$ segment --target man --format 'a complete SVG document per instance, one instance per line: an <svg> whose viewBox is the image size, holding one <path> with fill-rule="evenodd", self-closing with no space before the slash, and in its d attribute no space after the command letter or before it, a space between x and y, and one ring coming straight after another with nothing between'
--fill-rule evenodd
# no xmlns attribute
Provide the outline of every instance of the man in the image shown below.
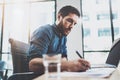
<svg viewBox="0 0 120 80"><path fill-rule="evenodd" d="M30 71L39 72L44 72L44 69L42 55L45 54L56 53L60 53L62 54L61 67L61 71L83 71L87 70L90 66L90 63L87 61L83 59L80 59L72 61L68 61L67 58L67 52L66 45L67 37L66 39L67 35L71 32L71 30L77 23L79 19L80 15L79 11L75 8L71 6L63 6L65 7L61 8L59 12L58 11L57 19L55 23L56 24L50 25L46 25L39 28L34 32L31 38L29 53L30 54L29 57L30 57L29 66Z"/></svg>

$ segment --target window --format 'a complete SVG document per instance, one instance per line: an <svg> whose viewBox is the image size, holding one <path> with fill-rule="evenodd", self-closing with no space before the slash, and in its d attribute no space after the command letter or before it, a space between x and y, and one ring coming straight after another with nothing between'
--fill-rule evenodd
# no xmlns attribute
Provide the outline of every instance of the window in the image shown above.
<svg viewBox="0 0 120 80"><path fill-rule="evenodd" d="M3 29L3 30L0 34L2 33L3 35L2 41L3 39L2 45L3 43L2 49L2 53L9 53L10 51L10 46L8 40L10 37L15 39L21 41L28 43L31 35L34 30L42 25L46 24L50 24L54 23L55 19L55 2L54 0L46 1L40 2L42 1L37 1L21 0L5 0L4 11L3 10L3 5L0 1L0 31L2 26L1 23L4 22ZM10 55L5 56L7 55L2 54L2 59L7 62L11 69L11 59ZM4 14L4 15L2 14L3 12ZM1 18L3 17L4 19Z"/></svg>
<svg viewBox="0 0 120 80"><path fill-rule="evenodd" d="M98 37L104 37L111 36L111 32L110 28L101 28L103 29L98 29Z"/></svg>
<svg viewBox="0 0 120 80"><path fill-rule="evenodd" d="M2 30L1 32L2 29L2 22L3 24L2 19L2 14L3 16L2 9L3 11L2 6L3 8L2 3L1 1L0 4L0 53L2 49L1 39L2 41L1 36L2 32L1 34Z"/></svg>
<svg viewBox="0 0 120 80"><path fill-rule="evenodd" d="M90 0L92 1L88 3L89 0L82 0L82 6L83 22L83 34L84 32L83 39L84 41L83 46L84 44L83 50L84 48L84 53L85 59L89 60L92 63L105 63L107 57L110 49L112 45L112 41L115 39L120 38L120 8L118 7L120 3L120 1L118 0ZM85 18L86 16L90 18L86 20L86 17L84 20L84 16ZM95 57L96 57L97 60L96 61L92 58ZM108 1L111 1L111 5L110 7L110 2ZM88 4L89 6L89 7L87 6ZM113 15L110 15L111 14Z"/></svg>
<svg viewBox="0 0 120 80"><path fill-rule="evenodd" d="M90 30L91 29L88 28L84 29L84 37L90 36Z"/></svg>
<svg viewBox="0 0 120 80"><path fill-rule="evenodd" d="M8 52L9 50L8 40L10 36L11 37L18 40L25 42L29 42L29 38L32 33L34 30L42 25L46 24L50 24L54 23L55 19L54 20L55 12L55 3L54 1L40 2L36 2L32 1L34 2L16 2L12 3L10 2L6 4L5 5L4 22L4 27L3 36L4 34L3 41L3 52Z"/></svg>
<svg viewBox="0 0 120 80"><path fill-rule="evenodd" d="M83 38L84 42L83 40L84 47L83 50L84 48L84 55L85 59L89 60L92 63L105 63L107 56L109 52L110 48L112 44L111 28L110 17L110 13L109 0L91 0L89 3L89 0L82 0L82 6L83 22L83 33L84 33ZM115 19L117 17L116 14L113 14L113 18ZM86 16L90 18L88 20L87 18L87 22L86 19L83 18ZM95 57L96 57L97 60L96 61L92 58ZM89 8L88 6L89 4Z"/></svg>
<svg viewBox="0 0 120 80"><path fill-rule="evenodd" d="M97 20L108 20L110 16L108 13L101 13L103 14L98 14L97 16ZM113 13L115 14L112 14L112 19L117 19L117 14Z"/></svg>

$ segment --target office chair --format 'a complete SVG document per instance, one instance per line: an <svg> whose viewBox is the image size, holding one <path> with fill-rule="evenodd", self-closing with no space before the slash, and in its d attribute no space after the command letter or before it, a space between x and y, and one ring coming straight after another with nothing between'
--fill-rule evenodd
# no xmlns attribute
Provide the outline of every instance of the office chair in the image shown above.
<svg viewBox="0 0 120 80"><path fill-rule="evenodd" d="M13 63L13 75L12 75L7 79L10 80L31 80L36 77L40 75L42 74L37 74L33 72L30 72L28 66L28 61L27 57L29 46L29 44L16 40L15 40L11 38L9 40L11 47L11 52Z"/></svg>
<svg viewBox="0 0 120 80"><path fill-rule="evenodd" d="M114 41L109 53L106 61L107 64L111 64L116 66L117 67L120 60L120 38L119 38Z"/></svg>

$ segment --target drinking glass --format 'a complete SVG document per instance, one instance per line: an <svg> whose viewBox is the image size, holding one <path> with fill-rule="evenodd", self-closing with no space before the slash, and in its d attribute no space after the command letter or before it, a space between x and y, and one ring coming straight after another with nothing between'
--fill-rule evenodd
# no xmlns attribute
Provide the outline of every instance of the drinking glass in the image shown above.
<svg viewBox="0 0 120 80"><path fill-rule="evenodd" d="M56 80L60 78L61 66L61 54L56 54L58 53L54 54L56 53L52 53L50 54L43 54L43 62L45 69L45 73L47 80L50 80L51 77L53 79L51 80L55 79Z"/></svg>

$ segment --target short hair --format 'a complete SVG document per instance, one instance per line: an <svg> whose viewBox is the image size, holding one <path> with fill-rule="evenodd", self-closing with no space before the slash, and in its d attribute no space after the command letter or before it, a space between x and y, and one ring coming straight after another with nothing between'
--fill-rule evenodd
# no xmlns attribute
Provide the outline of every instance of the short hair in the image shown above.
<svg viewBox="0 0 120 80"><path fill-rule="evenodd" d="M68 5L63 7L59 10L58 14L62 15L64 17L70 14L71 13L76 14L79 18L80 16L80 14L78 10L76 10L78 9L72 6Z"/></svg>

